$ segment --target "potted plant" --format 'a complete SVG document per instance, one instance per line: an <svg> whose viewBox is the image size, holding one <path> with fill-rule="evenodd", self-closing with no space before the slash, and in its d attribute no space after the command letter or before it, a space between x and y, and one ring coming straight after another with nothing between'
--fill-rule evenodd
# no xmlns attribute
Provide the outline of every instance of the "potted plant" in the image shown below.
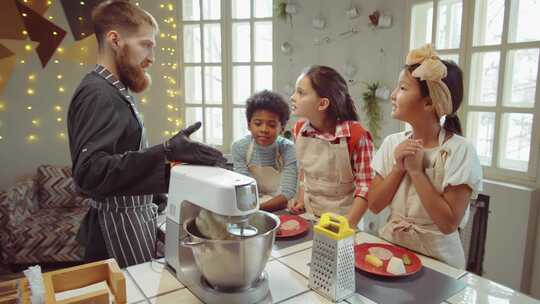
<svg viewBox="0 0 540 304"><path fill-rule="evenodd" d="M367 117L367 126L373 138L374 143L377 147L380 139L380 132L382 117L382 112L379 103L379 99L376 95L376 92L380 85L379 82L365 82L366 90L362 94L364 102L362 108L365 113Z"/></svg>
<svg viewBox="0 0 540 304"><path fill-rule="evenodd" d="M297 14L298 10L298 6L297 5L286 0L279 0L274 6L274 15L280 19L281 19L286 22L288 17L292 28L292 15Z"/></svg>
<svg viewBox="0 0 540 304"><path fill-rule="evenodd" d="M287 15L288 15L286 10L287 4L286 0L280 0L275 4L274 8L274 12L275 16L285 21L287 20Z"/></svg>

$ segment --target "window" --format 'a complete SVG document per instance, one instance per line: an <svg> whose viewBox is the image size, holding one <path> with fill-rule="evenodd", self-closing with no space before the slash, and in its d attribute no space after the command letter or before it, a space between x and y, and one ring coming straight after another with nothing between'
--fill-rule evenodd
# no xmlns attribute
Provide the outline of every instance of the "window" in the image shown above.
<svg viewBox="0 0 540 304"><path fill-rule="evenodd" d="M535 183L538 161L538 149L540 145L540 133L535 125L538 119L538 99L540 44L540 19L537 12L540 12L540 0L478 0L474 1L454 0L412 0L410 11L410 30L409 49L415 48L425 43L433 43L443 59L450 59L458 63L464 72L464 80L465 94L460 115L465 134L475 145L487 178L531 184Z"/></svg>
<svg viewBox="0 0 540 304"><path fill-rule="evenodd" d="M186 125L199 121L203 122L202 130L194 134L193 138L218 147L227 153L232 142L248 133L245 115L245 103L248 97L255 92L265 89L273 90L273 37L272 0L182 0L182 16L183 50L182 54L184 91L183 98L184 112Z"/></svg>

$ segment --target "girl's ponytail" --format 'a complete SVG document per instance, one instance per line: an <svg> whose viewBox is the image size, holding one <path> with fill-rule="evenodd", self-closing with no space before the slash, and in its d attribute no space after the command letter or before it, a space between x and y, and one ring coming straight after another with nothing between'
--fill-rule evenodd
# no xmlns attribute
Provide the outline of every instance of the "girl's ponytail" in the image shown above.
<svg viewBox="0 0 540 304"><path fill-rule="evenodd" d="M459 135L463 135L462 130L461 123L459 118L456 114L446 115L445 120L443 126L445 130Z"/></svg>

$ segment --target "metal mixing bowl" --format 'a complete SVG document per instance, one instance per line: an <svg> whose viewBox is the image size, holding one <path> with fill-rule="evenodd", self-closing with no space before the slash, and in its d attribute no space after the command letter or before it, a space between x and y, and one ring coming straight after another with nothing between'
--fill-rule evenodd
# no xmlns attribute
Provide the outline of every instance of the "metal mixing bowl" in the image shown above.
<svg viewBox="0 0 540 304"><path fill-rule="evenodd" d="M195 224L195 218L192 218L185 222L183 228L189 236L190 241L181 241L181 245L188 246L192 248L195 261L199 270L210 285L219 290L227 291L230 290L242 290L250 288L257 280L261 275L269 258L273 245L276 231L280 224L279 218L273 214L263 211L258 211L249 216L249 224L257 228L258 232L255 236L233 239L235 240L213 240L205 238L198 230Z"/></svg>

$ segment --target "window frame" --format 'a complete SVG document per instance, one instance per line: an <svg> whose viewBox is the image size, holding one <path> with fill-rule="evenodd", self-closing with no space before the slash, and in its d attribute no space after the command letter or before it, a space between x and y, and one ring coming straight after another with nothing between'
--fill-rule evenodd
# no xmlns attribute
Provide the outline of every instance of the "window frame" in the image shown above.
<svg viewBox="0 0 540 304"><path fill-rule="evenodd" d="M258 18L254 17L256 0L250 0L250 18L232 19L232 0L220 0L221 18L213 20L203 20L203 0L198 0L200 9L200 20L183 20L183 0L178 3L177 16L179 23L178 31L179 41L179 73L178 78L182 85L181 89L184 93L180 95L179 102L181 106L181 113L182 121L186 123L186 116L187 108L202 108L203 127L206 127L206 108L222 108L222 145L213 145L225 153L230 153L231 146L234 140L233 110L238 108L245 109L245 105L234 104L233 95L233 71L235 66L250 66L250 96L254 93L255 81L255 67L262 65L272 67L272 88L267 88L275 91L276 83L276 70L275 66L277 50L276 45L276 35L277 25L272 11L272 17ZM244 62L234 62L232 56L232 40L233 32L232 25L237 22L250 22L250 61ZM255 62L255 34L254 28L255 22L263 22L261 21L272 22L272 62ZM221 63L210 63L204 62L204 24L217 23L221 25ZM184 63L184 44L183 37L184 25L200 24L200 39L201 63ZM222 81L222 104L206 104L204 70L208 66L220 66ZM185 80L184 67L201 66L202 103L186 103L185 96ZM202 135L203 142L206 142L206 129Z"/></svg>
<svg viewBox="0 0 540 304"><path fill-rule="evenodd" d="M527 186L536 186L537 182L540 151L540 61L539 57L535 95L535 105L531 108L510 107L503 105L505 78L508 52L512 50L529 49L540 49L540 41L524 42L508 42L511 12L516 13L511 6L513 1L505 0L505 7L501 40L499 44L480 46L473 46L474 32L474 20L476 5L476 1L469 1L463 0L460 47L452 49L436 49L440 55L459 54L459 65L463 71L464 91L463 102L458 113L465 135L467 128L467 117L469 112L475 111L495 113L494 140L493 145L491 166L483 166L484 178L506 182L510 182ZM529 113L533 115L532 130L530 146L528 168L526 172L500 168L499 163L500 146L502 139L501 135L502 117L506 113ZM473 52L496 51L500 52L496 103L495 106L468 105L471 62ZM433 2L432 38L431 42L436 47L439 2L445 0L407 0L406 25L405 53L410 50L411 37L412 9L414 5Z"/></svg>

